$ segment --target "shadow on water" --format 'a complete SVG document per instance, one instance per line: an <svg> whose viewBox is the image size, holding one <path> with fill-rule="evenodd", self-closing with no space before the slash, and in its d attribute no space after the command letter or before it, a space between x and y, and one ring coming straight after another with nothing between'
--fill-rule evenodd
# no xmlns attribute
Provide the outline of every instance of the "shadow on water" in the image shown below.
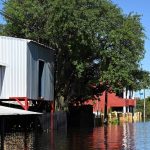
<svg viewBox="0 0 150 150"><path fill-rule="evenodd" d="M118 125L105 125L98 127L85 127L61 128L57 128L57 130L41 130L38 125L36 120L33 127L33 123L30 129L28 125L25 129L22 125L22 130L4 130L4 126L5 122L1 117L0 124L1 122L1 128L0 132L1 138L1 150L134 150L141 149L139 150L145 149L145 150L149 149L150 145L149 140L150 136L149 134L150 126L150 122L129 123L125 123ZM34 119L33 118L30 120L28 117L28 121ZM6 123L9 124L9 122ZM6 126L9 127L9 125Z"/></svg>
<svg viewBox="0 0 150 150"><path fill-rule="evenodd" d="M31 131L41 131L40 125L39 123L39 119L35 116L24 116L18 115L20 116L1 116L0 119L0 150L5 150L10 149L8 150L14 149L12 150L17 149L13 147L15 146L22 145L22 149L26 150L29 142L28 141L28 136ZM20 150L18 147L17 150L19 149Z"/></svg>
<svg viewBox="0 0 150 150"><path fill-rule="evenodd" d="M25 130L21 131L5 132L1 132L1 150L42 150L95 150L112 150L131 150L129 149L134 150L135 141L135 133L134 135L135 130L133 124L125 124L121 125L118 125L104 126L93 128L71 128L67 129L62 128L58 130L43 131L37 130ZM0 128L2 129L3 124Z"/></svg>

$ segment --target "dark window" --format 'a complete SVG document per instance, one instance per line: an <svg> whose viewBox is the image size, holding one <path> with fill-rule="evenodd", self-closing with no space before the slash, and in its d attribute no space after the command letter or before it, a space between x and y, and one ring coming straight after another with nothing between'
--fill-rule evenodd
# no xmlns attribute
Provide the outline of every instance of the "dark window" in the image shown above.
<svg viewBox="0 0 150 150"><path fill-rule="evenodd" d="M42 78L44 66L44 61L40 60L39 60L39 76L38 83L39 81L38 88L38 96L41 97L42 95Z"/></svg>
<svg viewBox="0 0 150 150"><path fill-rule="evenodd" d="M0 97L1 95L3 84L5 71L5 66L0 66Z"/></svg>

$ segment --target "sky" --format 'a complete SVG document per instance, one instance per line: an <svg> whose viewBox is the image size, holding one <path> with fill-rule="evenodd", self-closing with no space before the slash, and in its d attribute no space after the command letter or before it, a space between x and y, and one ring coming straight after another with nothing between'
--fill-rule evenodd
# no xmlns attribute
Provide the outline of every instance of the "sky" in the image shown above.
<svg viewBox="0 0 150 150"><path fill-rule="evenodd" d="M2 15L0 13L0 24L4 22L3 19ZM2 1L0 0L0 10L2 10Z"/></svg>
<svg viewBox="0 0 150 150"><path fill-rule="evenodd" d="M150 71L150 59L149 61L150 57L150 6L149 8L150 4L150 0L113 0L111 1L122 9L123 13L128 14L131 12L140 14L141 16L142 14L141 18L141 22L145 30L145 35L146 33L147 39L145 41L145 52L146 50L145 56L141 63L142 64L142 68L145 70Z"/></svg>
<svg viewBox="0 0 150 150"><path fill-rule="evenodd" d="M150 0L112 0L112 2L122 9L123 13L128 14L131 12L136 13L140 15L142 15L141 18L141 22L145 30L145 34L147 38L145 40L145 52L146 50L145 56L141 63L143 69L149 71L150 71ZM144 98L144 89L140 91L138 91L135 93L135 97ZM145 92L145 97L146 97L150 96L150 90L148 89L146 89Z"/></svg>
<svg viewBox="0 0 150 150"><path fill-rule="evenodd" d="M147 38L146 40L145 38L145 52L146 50L145 56L141 63L143 69L149 71L150 71L150 0L112 0L112 2L122 9L123 13L125 14L129 14L131 12L136 13L140 15L142 15L141 18L141 22L145 30L145 34ZM4 23L3 17L0 14L0 23ZM2 8L2 0L0 0L0 11ZM150 92L146 92L146 96L148 93L150 96Z"/></svg>

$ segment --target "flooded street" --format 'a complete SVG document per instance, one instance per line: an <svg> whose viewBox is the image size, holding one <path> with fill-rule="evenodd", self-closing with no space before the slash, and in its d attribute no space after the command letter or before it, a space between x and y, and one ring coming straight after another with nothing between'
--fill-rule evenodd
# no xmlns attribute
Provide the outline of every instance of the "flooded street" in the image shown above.
<svg viewBox="0 0 150 150"><path fill-rule="evenodd" d="M79 129L67 129L69 130L64 129L57 131L55 130L54 132L48 131L41 132L36 131L32 132L21 132L9 133L5 133L4 137L1 137L1 150L148 150L150 147L150 141L149 143L150 135L149 133L150 129L150 122L141 122L137 123L125 123L121 125L114 125L98 127L90 129L85 128Z"/></svg>

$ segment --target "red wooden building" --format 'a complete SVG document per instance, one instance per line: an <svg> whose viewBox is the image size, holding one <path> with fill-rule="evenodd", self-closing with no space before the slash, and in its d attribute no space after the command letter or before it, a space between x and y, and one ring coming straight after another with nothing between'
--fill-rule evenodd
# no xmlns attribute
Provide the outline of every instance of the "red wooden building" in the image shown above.
<svg viewBox="0 0 150 150"><path fill-rule="evenodd" d="M134 109L136 105L136 100L134 99L132 99L128 97L129 98L123 98L118 96L117 97L115 93L108 93L107 108L107 112L111 111L124 112L122 113L131 112L133 113L134 111ZM87 105L93 105L93 113L95 114L99 114L100 112L104 112L105 104L105 92L103 92L102 96L99 97L99 99L92 100L88 100L84 103Z"/></svg>

